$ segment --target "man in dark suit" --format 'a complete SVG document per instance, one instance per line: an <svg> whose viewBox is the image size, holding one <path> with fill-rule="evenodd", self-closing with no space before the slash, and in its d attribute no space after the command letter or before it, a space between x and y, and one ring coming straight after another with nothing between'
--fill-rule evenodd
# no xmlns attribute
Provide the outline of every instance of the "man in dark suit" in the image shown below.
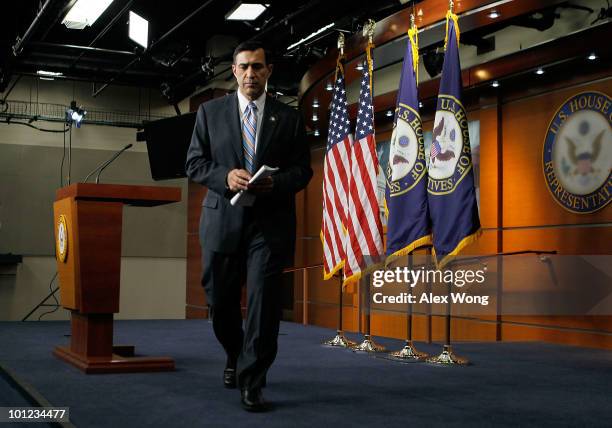
<svg viewBox="0 0 612 428"><path fill-rule="evenodd" d="M266 372L276 357L279 325L281 313L280 290L282 269L292 262L295 243L295 194L307 185L312 175L309 149L306 142L303 121L299 112L267 96L264 89L273 66L267 63L266 52L260 42L246 42L235 48L232 69L238 84L238 92L202 104L199 108L186 163L186 171L190 179L207 187L208 192L202 204L200 235L203 263L203 285L212 308L213 330L228 355L223 378L225 387L236 388L236 381L241 389L241 403L246 410L261 411L267 408L260 391L266 382ZM250 207L232 206L229 199L242 190L256 194L255 204ZM274 175L253 185L247 182L262 165L280 168ZM241 286L246 277L247 315L243 331L240 303Z"/></svg>

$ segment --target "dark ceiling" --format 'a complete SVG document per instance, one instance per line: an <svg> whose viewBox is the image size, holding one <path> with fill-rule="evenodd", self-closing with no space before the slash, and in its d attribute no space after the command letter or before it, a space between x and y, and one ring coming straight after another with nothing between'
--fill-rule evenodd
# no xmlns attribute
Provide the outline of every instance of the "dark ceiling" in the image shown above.
<svg viewBox="0 0 612 428"><path fill-rule="evenodd" d="M228 68L233 48L240 42L251 39L261 39L274 54L275 70L270 82L270 88L291 95L296 95L299 81L308 67L324 54L327 48L335 45L338 28L350 33L357 32L367 18L378 20L395 12L404 6L397 0L368 1L364 0L266 0L271 6L254 22L225 21L224 17L239 0L177 0L173 1L153 0L115 0L93 26L80 30L68 29L60 23L75 0L21 0L4 5L3 14L5 18L0 30L0 91L4 92L17 75L34 75L40 69L64 73L63 78L96 82L98 90L106 83L141 86L160 89L171 102L176 102ZM128 38L128 10L134 11L149 21L149 47L145 52ZM287 52L287 47L333 21L335 26L294 50Z"/></svg>

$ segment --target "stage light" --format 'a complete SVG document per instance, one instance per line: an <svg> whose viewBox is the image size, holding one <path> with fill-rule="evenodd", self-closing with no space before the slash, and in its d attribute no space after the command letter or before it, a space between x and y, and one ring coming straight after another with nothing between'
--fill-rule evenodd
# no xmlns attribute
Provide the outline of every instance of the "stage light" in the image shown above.
<svg viewBox="0 0 612 428"><path fill-rule="evenodd" d="M593 61L597 59L598 57L594 52L592 53L590 53L587 58L588 60Z"/></svg>
<svg viewBox="0 0 612 428"><path fill-rule="evenodd" d="M495 10L492 10L488 15L489 18L492 19L496 19L500 17L500 13Z"/></svg>
<svg viewBox="0 0 612 428"><path fill-rule="evenodd" d="M392 117L393 116L393 112L390 110L389 109L386 113L387 118L388 117Z"/></svg>
<svg viewBox="0 0 612 428"><path fill-rule="evenodd" d="M535 73L538 75L543 75L544 73L544 69L542 68L538 68Z"/></svg>
<svg viewBox="0 0 612 428"><path fill-rule="evenodd" d="M320 105L318 100L316 98L314 101L313 99L312 107L314 108L318 108Z"/></svg>
<svg viewBox="0 0 612 428"><path fill-rule="evenodd" d="M77 1L64 18L62 22L68 29L83 29L87 26L91 26L108 7L111 4L113 0L77 0Z"/></svg>
<svg viewBox="0 0 612 428"><path fill-rule="evenodd" d="M129 11L129 38L140 45L146 49L148 46L148 21L132 11Z"/></svg>
<svg viewBox="0 0 612 428"><path fill-rule="evenodd" d="M491 84L492 87L496 88L500 86L499 82L497 81L493 81Z"/></svg>
<svg viewBox="0 0 612 428"><path fill-rule="evenodd" d="M76 101L73 100L70 105L70 107L66 109L66 122L70 125L76 124L76 128L80 128L82 122L87 113L82 106L77 107Z"/></svg>
<svg viewBox="0 0 612 428"><path fill-rule="evenodd" d="M270 6L269 4L255 3L243 2L241 1L231 10L225 15L225 19L228 20L251 21L256 19Z"/></svg>

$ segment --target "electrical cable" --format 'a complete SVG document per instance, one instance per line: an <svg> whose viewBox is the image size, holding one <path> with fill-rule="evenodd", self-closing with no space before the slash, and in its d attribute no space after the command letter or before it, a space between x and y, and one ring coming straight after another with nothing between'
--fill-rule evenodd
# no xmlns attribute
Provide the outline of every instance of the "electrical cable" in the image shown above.
<svg viewBox="0 0 612 428"><path fill-rule="evenodd" d="M57 133L64 133L68 131L68 129L61 130L57 130L41 128L38 127L29 123L17 121L12 121L10 117L8 117L6 121L3 122L6 124L17 124L27 126L34 129L44 132Z"/></svg>
<svg viewBox="0 0 612 428"><path fill-rule="evenodd" d="M61 163L60 168L60 188L63 187L63 171L64 163L66 152L66 134L64 131L63 136L63 151Z"/></svg>
<svg viewBox="0 0 612 428"><path fill-rule="evenodd" d="M68 177L67 184L70 185L71 183L71 161L72 141L72 124L70 124L69 127L69 139L68 160Z"/></svg>
<svg viewBox="0 0 612 428"><path fill-rule="evenodd" d="M42 317L49 314L56 312L59 308L60 307L59 302L56 297L55 292L60 288L56 286L55 291L52 287L52 285L56 278L57 278L58 272L56 271L49 284L49 289L52 294L51 295L55 302L54 307L55 308L51 310L43 313L38 317L38 321L41 321Z"/></svg>

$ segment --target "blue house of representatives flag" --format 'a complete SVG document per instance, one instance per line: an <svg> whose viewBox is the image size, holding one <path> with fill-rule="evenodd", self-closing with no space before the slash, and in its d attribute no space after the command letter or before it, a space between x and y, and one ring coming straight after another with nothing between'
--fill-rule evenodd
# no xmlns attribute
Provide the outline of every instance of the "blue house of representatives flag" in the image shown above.
<svg viewBox="0 0 612 428"><path fill-rule="evenodd" d="M462 82L458 48L459 32L456 15L449 11L447 15L446 34L446 49L434 123L428 175L428 203L432 223L434 254L439 269L446 264L466 246L475 240L481 231L474 185L474 178L469 137L467 116L461 101Z"/></svg>
<svg viewBox="0 0 612 428"><path fill-rule="evenodd" d="M389 162L386 169L386 185L385 200L387 211L387 264L395 258L408 254L420 246L430 244L431 240L427 198L427 170L423 138L423 132L418 102L416 72L418 68L418 48L416 27L412 27L409 33L400 79L393 132L390 145Z"/></svg>

